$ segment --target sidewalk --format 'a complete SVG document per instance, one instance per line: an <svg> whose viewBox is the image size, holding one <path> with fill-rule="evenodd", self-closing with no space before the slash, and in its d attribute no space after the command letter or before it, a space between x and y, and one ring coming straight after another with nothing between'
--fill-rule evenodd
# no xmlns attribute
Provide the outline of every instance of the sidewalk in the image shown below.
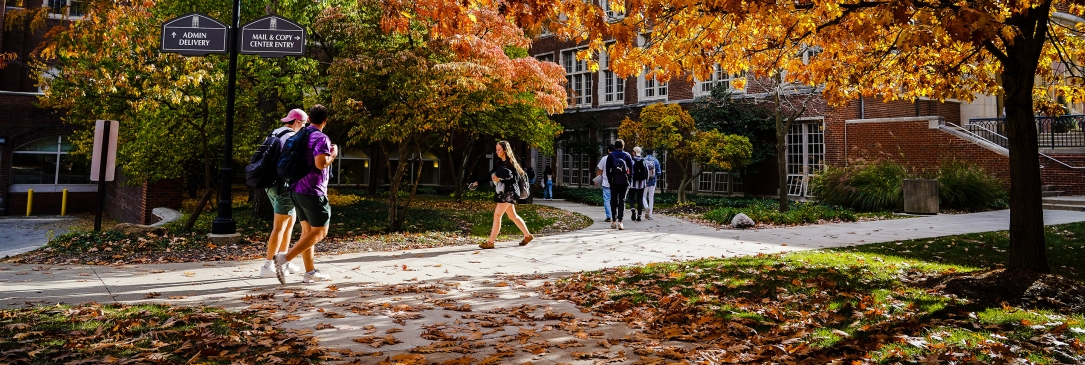
<svg viewBox="0 0 1085 365"><path fill-rule="evenodd" d="M300 284L300 276L289 276L287 285L280 285L275 278L257 278L260 261L195 263L121 266L48 266L0 264L0 307L20 307L27 303L42 304L97 302L164 302L187 305L205 304L234 309L259 308L298 316L298 320L285 323L292 328L313 330L324 346L367 352L382 351L386 356L437 343L435 337L487 344L468 354L480 360L511 345L516 349L514 357L501 359L501 363L591 363L573 356L573 352L605 352L636 360L633 349L611 341L600 346L602 339L624 338L633 332L625 323L586 315L570 303L547 300L529 288L581 271L642 263L804 250L1008 229L1009 211L755 230L720 230L660 215L654 221L626 222L624 231L612 230L603 221L602 208L560 201L538 202L580 213L599 220L589 227L575 232L538 238L524 248L513 242L499 242L495 250L479 250L475 245L395 252L360 253L317 257L317 267L334 278L330 283ZM1057 211L1045 211L1045 224L1085 221L1085 212ZM424 355L432 363L466 355L446 349ZM387 336L401 343L382 344Z"/></svg>

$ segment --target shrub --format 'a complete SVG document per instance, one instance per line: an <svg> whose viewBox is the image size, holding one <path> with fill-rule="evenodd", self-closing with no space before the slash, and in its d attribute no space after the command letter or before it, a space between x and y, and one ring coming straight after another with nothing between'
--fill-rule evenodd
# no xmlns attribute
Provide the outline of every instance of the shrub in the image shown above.
<svg viewBox="0 0 1085 365"><path fill-rule="evenodd" d="M1007 206L1007 193L998 179L987 173L979 166L975 164L956 160L952 160L942 164L939 169L938 174L940 205L941 209L951 209L969 211L988 209L1001 209Z"/></svg>
<svg viewBox="0 0 1085 365"><path fill-rule="evenodd" d="M720 224L729 224L735 215L739 213L744 213L756 222L760 223L789 225L813 223L823 220L855 221L857 218L855 212L845 208L814 203L802 202L792 202L789 211L785 213L780 213L775 201L760 199L756 203L743 207L724 207L712 210L704 214L704 219Z"/></svg>
<svg viewBox="0 0 1085 365"><path fill-rule="evenodd" d="M849 207L855 210L868 212L890 210L901 210L903 203L902 185L903 179L908 178L908 172L903 166L893 161L882 161L872 164L865 164L841 168L829 166L811 180L810 191L821 203Z"/></svg>
<svg viewBox="0 0 1085 365"><path fill-rule="evenodd" d="M560 190L560 195L567 201L574 202L578 202L591 205L599 206L603 205L602 189L580 188L565 188Z"/></svg>

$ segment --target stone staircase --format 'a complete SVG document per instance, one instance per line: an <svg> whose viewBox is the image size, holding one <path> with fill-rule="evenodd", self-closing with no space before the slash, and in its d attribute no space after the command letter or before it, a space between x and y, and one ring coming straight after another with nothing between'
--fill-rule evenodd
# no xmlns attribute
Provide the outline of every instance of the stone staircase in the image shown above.
<svg viewBox="0 0 1085 365"><path fill-rule="evenodd" d="M1085 211L1085 196L1055 196L1053 197L1044 197L1042 207L1046 210L1052 210Z"/></svg>
<svg viewBox="0 0 1085 365"><path fill-rule="evenodd" d="M1057 191L1055 190L1057 187L1053 185L1042 185L1041 189L1042 191L1042 197L1046 198L1051 197L1057 197L1062 195L1063 191Z"/></svg>

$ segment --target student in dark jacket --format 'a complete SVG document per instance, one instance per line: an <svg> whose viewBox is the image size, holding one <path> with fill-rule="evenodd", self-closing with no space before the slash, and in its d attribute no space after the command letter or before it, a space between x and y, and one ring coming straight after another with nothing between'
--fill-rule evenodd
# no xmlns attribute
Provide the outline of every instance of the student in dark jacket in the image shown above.
<svg viewBox="0 0 1085 365"><path fill-rule="evenodd" d="M507 141L499 141L495 148L496 161L488 176L472 183L470 188L474 189L480 185L491 181L495 186L495 194L493 199L496 204L493 224L490 236L487 242L478 246L484 249L492 249L497 236L500 232L502 217L506 214L521 231L525 235L519 245L523 246L528 244L534 237L529 231L523 219L516 213L515 204L521 195L518 180L527 179L526 174L517 161Z"/></svg>
<svg viewBox="0 0 1085 365"><path fill-rule="evenodd" d="M631 171L633 164L633 160L629 153L624 151L624 141L618 138L614 143L614 151L609 154L606 164L607 170L605 174L610 186L612 196L611 201L611 210L614 218L611 224L611 228L616 228L620 230L624 230L623 220L626 195L630 185Z"/></svg>

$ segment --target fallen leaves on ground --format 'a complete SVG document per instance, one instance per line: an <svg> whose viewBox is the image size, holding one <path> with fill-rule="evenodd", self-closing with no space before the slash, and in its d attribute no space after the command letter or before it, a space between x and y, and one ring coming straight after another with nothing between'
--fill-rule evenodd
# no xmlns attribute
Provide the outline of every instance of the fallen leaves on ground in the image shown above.
<svg viewBox="0 0 1085 365"><path fill-rule="evenodd" d="M316 338L272 325L273 319L267 315L250 311L233 312L207 307L184 307L164 305L129 305L88 303L77 306L53 306L0 310L0 362L7 364L23 364L40 363L41 358L56 363L92 363L126 360L131 363L261 363L306 364L319 361L337 359L318 345Z"/></svg>

